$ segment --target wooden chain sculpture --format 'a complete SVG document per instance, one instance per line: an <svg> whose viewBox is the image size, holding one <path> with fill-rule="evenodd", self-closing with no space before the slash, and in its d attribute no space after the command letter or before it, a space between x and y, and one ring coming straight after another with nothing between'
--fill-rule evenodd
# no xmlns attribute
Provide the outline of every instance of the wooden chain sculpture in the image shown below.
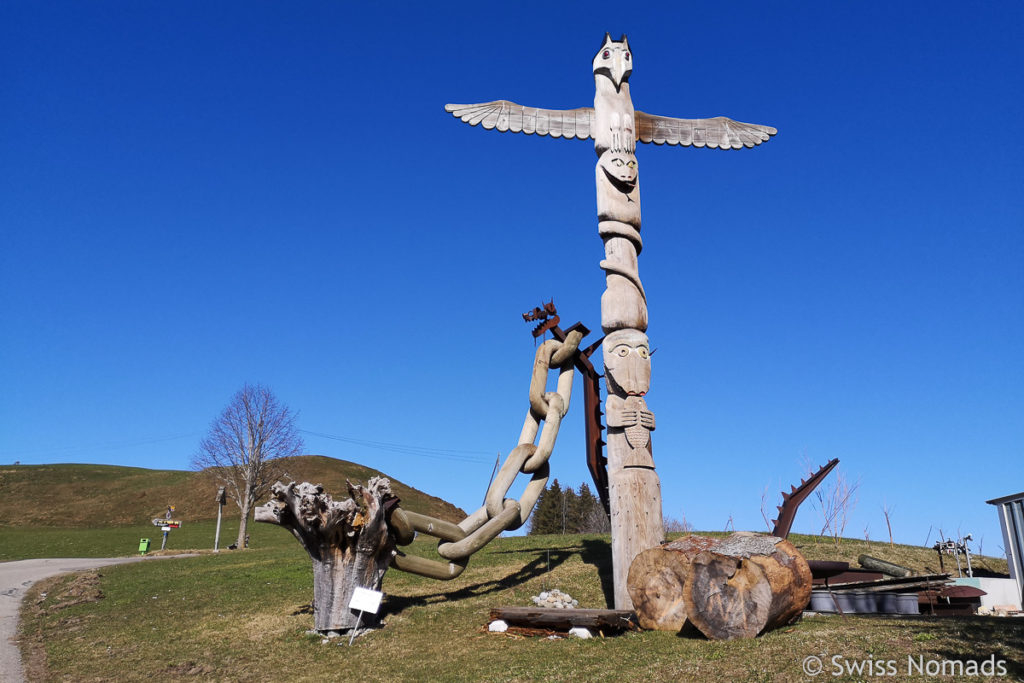
<svg viewBox="0 0 1024 683"><path fill-rule="evenodd" d="M312 558L314 573L314 623L317 631L331 633L371 626L376 620L372 614L362 620L348 608L356 587L378 590L388 566L434 579L449 580L461 575L471 556L504 531L519 529L528 520L549 479L549 461L562 420L569 408L574 371L574 357L585 333L576 325L567 332L565 341L547 340L536 349L529 391L529 406L517 446L510 453L486 492L485 504L458 524L400 508L386 478L372 477L365 487L349 484L350 499L336 501L319 485L276 482L272 489L272 500L255 510L255 521L276 524L289 529ZM437 551L441 561L401 553L395 546L409 545L418 532L440 539ZM531 476L520 499L505 498L520 472ZM556 392L545 392L550 372L557 372Z"/></svg>
<svg viewBox="0 0 1024 683"><path fill-rule="evenodd" d="M507 457L489 487L485 499L485 504L457 525L396 507L389 519L399 545L411 543L416 531L439 538L438 553L447 563L399 553L393 558L393 566L401 570L443 580L455 578L464 570L470 556L503 532L518 529L526 523L549 478L549 461L562 419L568 411L574 373L573 357L583 336L579 330L570 330L565 341L547 340L537 348L529 392L529 405L518 444ZM532 476L519 501L505 497L520 472ZM545 392L548 376L553 368L558 374L555 392Z"/></svg>
<svg viewBox="0 0 1024 683"><path fill-rule="evenodd" d="M491 129L566 138L594 139L597 156L596 177L599 233L604 242L606 258L599 264L606 274L606 288L601 300L607 397L605 403L608 431L607 453L613 560L614 605L618 609L632 609L632 603L625 584L630 563L641 552L658 544L663 536L660 484L654 468L650 435L655 426L654 416L644 400L650 384L650 351L647 336L648 316L646 295L638 273L638 256L642 247L636 142L729 149L757 146L777 132L773 127L738 122L725 117L702 119L681 119L650 115L633 109L628 82L634 62L626 36L614 42L608 34L592 62L596 91L593 108L554 110L526 107L504 100L468 105L446 105L446 110L467 123Z"/></svg>

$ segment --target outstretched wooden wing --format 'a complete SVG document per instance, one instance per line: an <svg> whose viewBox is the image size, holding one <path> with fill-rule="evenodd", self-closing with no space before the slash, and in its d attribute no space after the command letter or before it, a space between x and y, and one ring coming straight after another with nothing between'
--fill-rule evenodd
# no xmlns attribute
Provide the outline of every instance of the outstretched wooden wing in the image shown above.
<svg viewBox="0 0 1024 683"><path fill-rule="evenodd" d="M592 137L592 126L594 118L593 108L582 108L571 110L555 110L527 107L505 100L474 104L445 104L445 110L470 125L481 125L486 129L496 129L502 132L508 131L567 138L586 139Z"/></svg>
<svg viewBox="0 0 1024 683"><path fill-rule="evenodd" d="M635 119L638 140L647 143L730 149L748 148L759 145L778 132L774 127L738 122L725 117L719 117L704 119L682 119L652 115L636 110Z"/></svg>

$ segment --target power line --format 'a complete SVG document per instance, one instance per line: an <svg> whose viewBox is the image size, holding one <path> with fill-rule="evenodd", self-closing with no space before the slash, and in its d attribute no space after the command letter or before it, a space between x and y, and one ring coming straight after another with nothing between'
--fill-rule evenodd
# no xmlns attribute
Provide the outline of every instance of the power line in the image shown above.
<svg viewBox="0 0 1024 683"><path fill-rule="evenodd" d="M477 463L485 463L489 461L489 457L483 457L487 452L471 450L445 449L367 440L299 429L301 433L383 451L428 458Z"/></svg>

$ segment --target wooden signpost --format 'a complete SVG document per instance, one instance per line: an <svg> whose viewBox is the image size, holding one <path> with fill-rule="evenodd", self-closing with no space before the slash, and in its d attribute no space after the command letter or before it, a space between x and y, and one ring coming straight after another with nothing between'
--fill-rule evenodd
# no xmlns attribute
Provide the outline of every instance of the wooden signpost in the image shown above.
<svg viewBox="0 0 1024 683"><path fill-rule="evenodd" d="M566 138L593 139L598 160L595 172L597 189L598 231L604 243L606 258L599 263L606 275L606 288L601 303L606 381L607 451L613 560L614 608L631 610L632 604L625 582L631 562L640 552L659 544L663 536L660 483L654 466L650 434L655 428L654 415L644 400L650 385L650 349L646 333L648 322L646 294L638 273L638 256L642 249L638 171L635 147L637 142L728 149L757 146L777 132L773 127L737 122L727 118L683 119L657 116L634 110L628 83L634 60L626 36L615 42L608 34L592 62L596 91L593 108L554 110L527 107L505 100L466 105L448 104L444 109L467 123L491 129Z"/></svg>
<svg viewBox="0 0 1024 683"><path fill-rule="evenodd" d="M153 525L161 528L163 533L161 546L161 550L165 549L167 544L168 536L170 530L180 528L182 524L181 520L177 520L166 518L155 518L151 520Z"/></svg>

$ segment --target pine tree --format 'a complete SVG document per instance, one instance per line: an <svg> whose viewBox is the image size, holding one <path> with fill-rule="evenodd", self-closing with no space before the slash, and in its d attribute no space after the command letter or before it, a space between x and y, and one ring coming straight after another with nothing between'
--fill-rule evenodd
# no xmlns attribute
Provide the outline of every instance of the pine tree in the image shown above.
<svg viewBox="0 0 1024 683"><path fill-rule="evenodd" d="M542 492L530 521L530 535L561 533L561 511L563 494L559 482L556 478L546 490Z"/></svg>
<svg viewBox="0 0 1024 683"><path fill-rule="evenodd" d="M586 483L580 484L578 493L571 487L562 488L557 479L540 495L534 514L531 517L529 534L560 534L607 533L610 528L608 518L599 499L593 493Z"/></svg>

